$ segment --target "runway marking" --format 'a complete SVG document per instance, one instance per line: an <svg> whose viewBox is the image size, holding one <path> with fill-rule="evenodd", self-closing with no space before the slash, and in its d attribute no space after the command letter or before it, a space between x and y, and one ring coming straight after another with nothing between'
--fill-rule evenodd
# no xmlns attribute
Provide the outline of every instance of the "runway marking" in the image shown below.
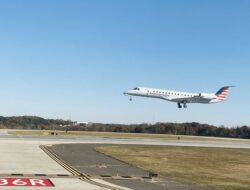
<svg viewBox="0 0 250 190"><path fill-rule="evenodd" d="M49 180L51 179L31 178L0 178L0 186L21 186L19 187L26 186L47 187L54 187L54 184Z"/></svg>
<svg viewBox="0 0 250 190"><path fill-rule="evenodd" d="M65 174L16 174L0 173L0 178L8 178L20 176L18 177L22 178L26 178L24 177L29 178L43 177L54 178L78 178L78 176L71 175Z"/></svg>
<svg viewBox="0 0 250 190"><path fill-rule="evenodd" d="M80 172L71 166L61 159L46 146L44 145L40 145L39 147L49 156L60 165L75 176L76 176L81 180L88 183L104 188L112 190L125 190L122 188L117 187L109 185L108 185L98 182L94 181L89 177L92 177L88 175Z"/></svg>
<svg viewBox="0 0 250 190"><path fill-rule="evenodd" d="M154 183L156 178L155 178L148 176L121 176L117 175L113 176L105 175L93 176L82 173L77 170L71 166L61 159L52 151L48 147L44 145L40 145L40 148L47 154L55 161L64 168L71 173L76 177L80 178L79 179L91 184L99 186L105 188L113 190L122 190L124 189L120 188L104 184L91 180L94 179L103 179L124 180L135 180L151 182L154 181Z"/></svg>

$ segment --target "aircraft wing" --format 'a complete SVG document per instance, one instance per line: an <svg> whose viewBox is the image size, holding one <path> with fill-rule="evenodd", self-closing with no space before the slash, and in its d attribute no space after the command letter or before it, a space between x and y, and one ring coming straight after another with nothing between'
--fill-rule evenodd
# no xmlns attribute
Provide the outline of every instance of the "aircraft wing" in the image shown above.
<svg viewBox="0 0 250 190"><path fill-rule="evenodd" d="M162 99L170 101L179 102L187 102L188 103L193 101L198 98L195 97L190 97L182 98L184 97L180 98L176 98L166 97L162 97Z"/></svg>
<svg viewBox="0 0 250 190"><path fill-rule="evenodd" d="M191 97L178 97L164 96L160 97L165 100L177 102L184 102L189 103L196 102L201 100L206 101L210 101L210 100L215 98L211 96L208 94L204 94L200 93L196 95Z"/></svg>
<svg viewBox="0 0 250 190"><path fill-rule="evenodd" d="M197 97L188 97L186 98L171 98L170 101L180 102L184 102L189 103L194 101L197 100Z"/></svg>
<svg viewBox="0 0 250 190"><path fill-rule="evenodd" d="M209 101L214 98L210 97L209 97L197 95L197 96L190 97L186 97L174 98L170 99L170 101L180 102L184 102L189 103L196 102L201 100L205 101Z"/></svg>

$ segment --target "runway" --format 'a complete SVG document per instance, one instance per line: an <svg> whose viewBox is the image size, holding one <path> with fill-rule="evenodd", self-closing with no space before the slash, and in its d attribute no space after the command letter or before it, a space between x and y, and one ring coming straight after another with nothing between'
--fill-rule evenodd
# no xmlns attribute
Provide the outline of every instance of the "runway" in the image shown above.
<svg viewBox="0 0 250 190"><path fill-rule="evenodd" d="M96 137L86 137L72 136L68 137L56 136L15 136L9 135L1 129L0 132L0 163L1 179L9 177L21 178L25 177L34 178L49 178L54 185L53 189L60 190L66 189L73 190L83 189L94 190L104 189L97 186L78 179L54 161L39 148L39 145L68 144L76 143L95 144L132 144L155 145L189 146L210 147L239 148L250 148L250 142L248 141L237 142L203 141L168 141L152 139L133 139L129 138L119 139ZM6 187L2 186L1 189L16 189L16 187ZM18 186L18 189L27 189L27 187ZM42 190L50 188L48 187L39 187ZM116 185L124 185L122 181ZM113 183L113 180L107 181Z"/></svg>
<svg viewBox="0 0 250 190"><path fill-rule="evenodd" d="M203 147L226 148L239 148L250 149L250 140L244 139L221 140L216 141L212 140L211 141L207 140L203 141L195 140L162 140L158 139L140 138L117 138L105 137L83 136L49 136L27 135L16 135L16 136L5 134L7 133L0 132L0 140L8 142L12 142L14 140L18 140L18 139L24 143L27 142L27 143L32 142L37 143L38 145L46 143L54 144L67 143L86 143L117 144L132 144L153 145L157 145L180 146Z"/></svg>

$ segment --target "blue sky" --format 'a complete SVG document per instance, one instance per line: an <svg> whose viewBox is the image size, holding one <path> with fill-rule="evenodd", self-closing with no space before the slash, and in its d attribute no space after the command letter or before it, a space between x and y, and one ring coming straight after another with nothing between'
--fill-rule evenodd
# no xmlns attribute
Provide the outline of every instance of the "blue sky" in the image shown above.
<svg viewBox="0 0 250 190"><path fill-rule="evenodd" d="M250 2L246 0L235 1L227 0L214 0L208 1L192 0L166 1L132 0L120 1L100 0L78 1L48 0L32 1L6 0L0 2L0 74L0 83L1 87L0 100L1 107L0 114L4 116L21 115L35 115L47 118L59 118L85 121L115 123L168 122L197 122L228 126L245 125L250 125L250 84L250 23ZM225 102L211 105L192 104L186 109L179 110L176 104L153 99L136 98L131 102L121 93L136 86L141 86L197 92L216 92L222 85L236 85Z"/></svg>

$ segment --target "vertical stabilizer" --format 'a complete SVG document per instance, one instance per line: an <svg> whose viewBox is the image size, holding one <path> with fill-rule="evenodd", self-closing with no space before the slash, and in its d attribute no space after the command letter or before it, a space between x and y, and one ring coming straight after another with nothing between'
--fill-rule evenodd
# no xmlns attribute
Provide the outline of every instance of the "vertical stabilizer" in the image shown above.
<svg viewBox="0 0 250 190"><path fill-rule="evenodd" d="M235 87L233 86L224 86L226 87L222 87L215 95L216 95L216 99L223 101L224 101L229 92L229 90L231 87Z"/></svg>

